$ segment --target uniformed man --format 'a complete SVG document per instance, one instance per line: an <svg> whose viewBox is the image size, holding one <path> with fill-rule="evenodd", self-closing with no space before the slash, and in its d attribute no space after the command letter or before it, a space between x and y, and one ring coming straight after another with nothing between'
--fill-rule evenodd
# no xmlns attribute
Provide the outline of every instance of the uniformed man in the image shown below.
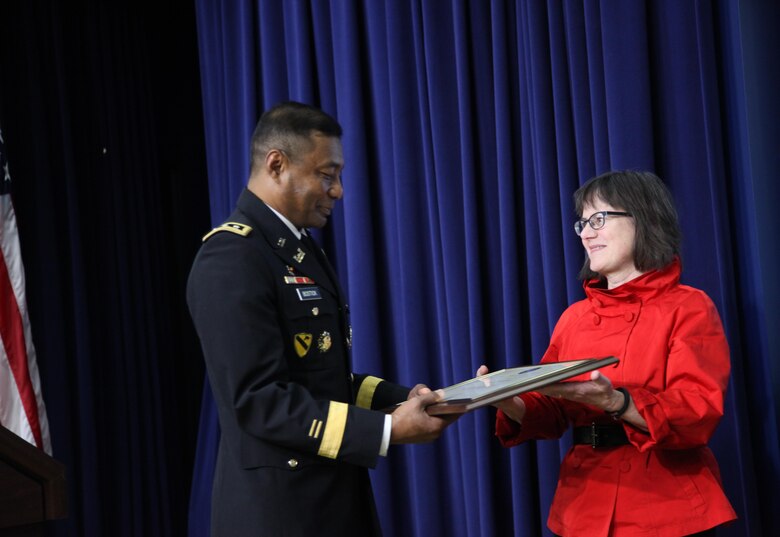
<svg viewBox="0 0 780 537"><path fill-rule="evenodd" d="M252 139L250 178L229 221L208 233L192 267L187 290L188 303L203 349L210 383L214 393L222 432L212 493L212 537L303 536L368 536L380 534L367 468L374 467L391 443L427 442L437 438L454 417L431 417L423 409L437 400L437 395L420 384L411 390L371 376L352 374L348 351L352 341L346 304L333 269L305 230L324 226L343 190L340 176L343 166L340 124L321 110L290 101L271 108L261 117ZM409 398L392 415L379 411Z"/></svg>

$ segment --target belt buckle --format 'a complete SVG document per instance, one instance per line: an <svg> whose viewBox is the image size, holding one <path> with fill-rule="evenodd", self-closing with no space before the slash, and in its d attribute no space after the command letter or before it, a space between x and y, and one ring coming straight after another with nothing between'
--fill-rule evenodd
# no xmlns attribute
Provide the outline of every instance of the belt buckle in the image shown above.
<svg viewBox="0 0 780 537"><path fill-rule="evenodd" d="M598 440L599 439L599 435L596 423L592 421L591 428L591 446L594 450L595 449L600 446L599 445Z"/></svg>

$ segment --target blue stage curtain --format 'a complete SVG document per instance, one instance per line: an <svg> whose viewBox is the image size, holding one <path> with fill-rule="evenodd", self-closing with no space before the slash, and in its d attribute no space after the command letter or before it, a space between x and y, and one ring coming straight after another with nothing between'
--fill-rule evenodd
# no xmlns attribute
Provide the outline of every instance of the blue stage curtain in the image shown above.
<svg viewBox="0 0 780 537"><path fill-rule="evenodd" d="M762 535L778 524L775 489L779 479L777 395L766 313L773 301L765 295L756 205L760 183L751 170L739 2L621 1L476 2L407 0L196 1L212 221L217 225L227 216L247 178L249 136L262 109L287 98L315 104L337 117L344 127L345 197L322 236L351 301L354 368L411 385L422 381L435 388L471 377L482 362L495 369L537 362L545 350L552 328L564 307L583 296L576 275L584 257L573 227L572 192L585 180L608 169L651 169L666 181L675 195L684 233L683 282L704 289L718 305L731 343L733 371L725 416L711 444L721 464L724 486L741 519L717 535ZM504 451L493 437L493 409L466 414L433 445L393 447L371 476L386 535L521 536L548 535L546 519L557 479L558 465L571 440L537 442ZM210 489L218 430L210 394L206 390L190 510L190 537L207 536Z"/></svg>

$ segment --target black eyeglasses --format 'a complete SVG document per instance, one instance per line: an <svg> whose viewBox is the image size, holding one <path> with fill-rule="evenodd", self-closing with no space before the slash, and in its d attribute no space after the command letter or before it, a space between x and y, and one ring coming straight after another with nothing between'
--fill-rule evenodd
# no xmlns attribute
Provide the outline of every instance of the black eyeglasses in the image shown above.
<svg viewBox="0 0 780 537"><path fill-rule="evenodd" d="M606 222L608 215L613 216L625 216L629 217L633 216L629 212L607 211L600 211L592 214L589 218L577 220L574 224L575 233L580 236L585 227L588 223L592 229L597 230L603 228Z"/></svg>

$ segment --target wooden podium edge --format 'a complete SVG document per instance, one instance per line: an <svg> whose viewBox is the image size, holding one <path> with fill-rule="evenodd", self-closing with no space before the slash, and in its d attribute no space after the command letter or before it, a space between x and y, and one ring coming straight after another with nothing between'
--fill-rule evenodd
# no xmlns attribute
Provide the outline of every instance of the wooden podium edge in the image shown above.
<svg viewBox="0 0 780 537"><path fill-rule="evenodd" d="M49 520L67 518L67 505L66 466L53 458L37 447L27 442L3 426L0 426L0 459L17 470L40 484L43 492L44 512L45 519Z"/></svg>

